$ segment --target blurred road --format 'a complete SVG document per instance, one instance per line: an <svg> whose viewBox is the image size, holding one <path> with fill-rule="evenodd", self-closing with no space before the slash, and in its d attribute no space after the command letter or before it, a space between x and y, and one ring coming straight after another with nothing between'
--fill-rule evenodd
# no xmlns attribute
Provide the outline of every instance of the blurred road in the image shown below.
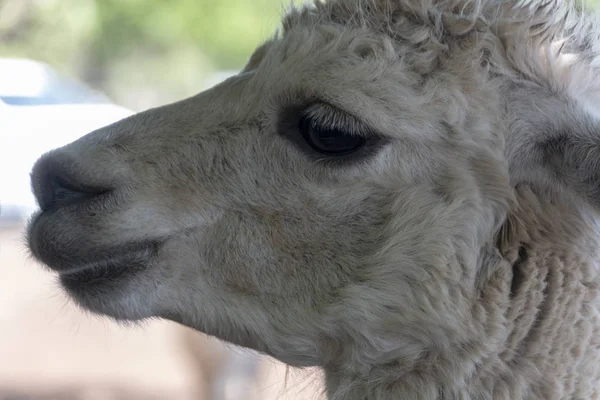
<svg viewBox="0 0 600 400"><path fill-rule="evenodd" d="M16 399L25 400L97 400L128 399L211 400L216 397L206 395L207 388L206 379L215 379L214 372L207 371L223 361L225 347L217 341L175 324L159 321L148 322L141 327L122 327L108 320L90 315L80 310L66 299L54 281L53 276L27 257L21 228L0 229L0 400ZM297 400L319 399L319 376L312 372L291 372L286 376L285 366L265 358L261 361L256 385L241 379L225 382L223 390L230 392L222 395L227 399L260 400L282 399ZM248 356L238 354L236 363Z"/></svg>

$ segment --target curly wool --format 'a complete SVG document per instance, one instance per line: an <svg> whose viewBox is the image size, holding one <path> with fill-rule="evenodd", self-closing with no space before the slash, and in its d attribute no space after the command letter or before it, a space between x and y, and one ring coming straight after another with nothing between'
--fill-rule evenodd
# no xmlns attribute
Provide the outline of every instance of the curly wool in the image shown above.
<svg viewBox="0 0 600 400"><path fill-rule="evenodd" d="M569 91L573 94L582 91L592 91L600 88L600 83L596 77L600 63L600 20L572 1L554 0L427 0L353 0L335 1L315 0L313 7L292 8L283 21L283 34L297 25L314 28L336 24L345 31L350 27L383 34L402 46L397 46L398 56L407 58L414 69L424 74L439 69L440 60L450 57L462 60L478 60L488 63L494 72L547 85L558 91ZM407 44L414 50L407 52ZM515 70L523 75L514 75ZM568 79L575 76L579 79Z"/></svg>
<svg viewBox="0 0 600 400"><path fill-rule="evenodd" d="M483 370L494 371L493 386L493 398L561 399L565 398L588 399L598 398L600 394L600 317L597 309L600 303L599 266L597 255L600 248L593 216L561 204L553 204L538 197L527 187L517 187L517 193L519 206L509 217L499 236L499 244L503 257L513 265L510 304L506 310L504 323L509 334L503 341L505 346L496 359L484 366ZM495 285L495 279L491 279L488 285Z"/></svg>

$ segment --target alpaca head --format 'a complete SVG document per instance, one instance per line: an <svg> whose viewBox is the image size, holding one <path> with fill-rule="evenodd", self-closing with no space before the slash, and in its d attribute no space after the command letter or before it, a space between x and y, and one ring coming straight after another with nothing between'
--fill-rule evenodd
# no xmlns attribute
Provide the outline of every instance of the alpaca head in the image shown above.
<svg viewBox="0 0 600 400"><path fill-rule="evenodd" d="M492 241L509 208L512 193L508 170L528 169L506 155L509 123L506 119L506 77L492 71L499 41L480 13L481 1L438 2L399 0L336 0L291 12L284 21L281 33L257 49L242 73L187 100L143 112L96 131L39 159L32 173L32 186L42 209L30 222L28 238L32 254L58 274L62 287L81 307L125 321L156 316L174 320L225 340L265 352L293 365L342 366L356 374L403 358L408 364L426 353L462 342L477 289L482 248Z"/></svg>

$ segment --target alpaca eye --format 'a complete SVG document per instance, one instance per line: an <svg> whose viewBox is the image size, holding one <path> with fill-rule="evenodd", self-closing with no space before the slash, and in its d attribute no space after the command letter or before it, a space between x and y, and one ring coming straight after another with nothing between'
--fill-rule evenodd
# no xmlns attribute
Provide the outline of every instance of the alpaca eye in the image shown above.
<svg viewBox="0 0 600 400"><path fill-rule="evenodd" d="M305 141L315 150L325 155L335 156L348 154L358 150L365 144L366 140L361 136L349 134L340 129L334 128L328 128L320 125L309 117L302 117L299 123L299 129Z"/></svg>

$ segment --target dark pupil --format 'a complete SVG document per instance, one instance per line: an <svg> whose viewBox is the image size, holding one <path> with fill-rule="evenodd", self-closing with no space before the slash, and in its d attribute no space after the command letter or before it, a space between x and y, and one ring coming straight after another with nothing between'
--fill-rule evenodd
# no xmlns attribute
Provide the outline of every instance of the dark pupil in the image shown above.
<svg viewBox="0 0 600 400"><path fill-rule="evenodd" d="M332 155L337 155L346 154L356 150L363 144L364 140L362 137L355 135L350 135L339 129L331 129L320 126L316 123L305 117L300 124L302 134L309 145L316 150L322 153Z"/></svg>

